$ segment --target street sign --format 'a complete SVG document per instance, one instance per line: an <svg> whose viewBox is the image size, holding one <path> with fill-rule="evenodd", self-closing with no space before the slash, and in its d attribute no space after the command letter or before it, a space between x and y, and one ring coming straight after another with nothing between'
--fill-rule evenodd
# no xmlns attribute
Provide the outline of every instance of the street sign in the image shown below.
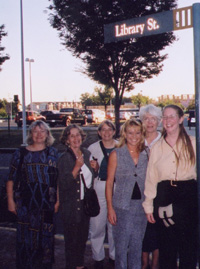
<svg viewBox="0 0 200 269"><path fill-rule="evenodd" d="M11 103L7 103L6 106L6 112L9 116L11 113Z"/></svg>
<svg viewBox="0 0 200 269"><path fill-rule="evenodd" d="M117 41L127 40L127 39L140 37L153 35L187 28L192 27L192 7L187 7L179 9L166 11L136 18L131 19L108 24L104 26L104 43L116 42Z"/></svg>

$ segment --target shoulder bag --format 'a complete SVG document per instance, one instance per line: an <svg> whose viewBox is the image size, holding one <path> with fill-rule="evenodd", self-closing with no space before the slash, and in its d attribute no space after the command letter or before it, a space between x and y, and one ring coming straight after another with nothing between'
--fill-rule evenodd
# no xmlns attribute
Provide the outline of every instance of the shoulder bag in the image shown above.
<svg viewBox="0 0 200 269"><path fill-rule="evenodd" d="M93 188L94 187L88 188L87 188L83 174L81 173L80 175L83 183L84 185L84 210L85 214L91 217L95 217L99 214L100 210L100 208L98 198L96 192Z"/></svg>

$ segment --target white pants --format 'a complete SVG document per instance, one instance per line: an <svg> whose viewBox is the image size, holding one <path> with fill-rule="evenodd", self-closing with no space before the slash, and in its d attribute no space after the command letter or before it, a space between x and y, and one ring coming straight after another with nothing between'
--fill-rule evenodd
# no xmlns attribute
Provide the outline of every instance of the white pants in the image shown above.
<svg viewBox="0 0 200 269"><path fill-rule="evenodd" d="M90 218L90 237L93 256L94 261L100 261L104 259L105 258L104 241L106 233L106 224L107 226L108 239L109 249L109 257L114 260L115 258L115 250L113 236L112 229L112 225L108 222L107 217L107 206L105 194L105 189L106 181L102 181L95 179L94 185L94 189L95 189L99 200L100 208L100 212L98 216Z"/></svg>

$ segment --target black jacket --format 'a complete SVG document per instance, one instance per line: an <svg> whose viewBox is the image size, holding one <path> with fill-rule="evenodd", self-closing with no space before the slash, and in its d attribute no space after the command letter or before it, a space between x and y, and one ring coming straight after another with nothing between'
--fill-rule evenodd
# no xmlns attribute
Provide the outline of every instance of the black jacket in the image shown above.
<svg viewBox="0 0 200 269"><path fill-rule="evenodd" d="M76 159L75 155L71 149L67 147L64 153L63 152L58 161L58 170L59 174L58 178L59 186L59 192L60 208L64 224L75 223L79 222L81 219L82 210L80 196L80 175L78 174L75 180L72 174L72 171L75 165ZM84 158L84 162L90 170L92 174L92 185L93 187L94 176L94 172L90 165L89 159L91 154L87 149L81 148Z"/></svg>

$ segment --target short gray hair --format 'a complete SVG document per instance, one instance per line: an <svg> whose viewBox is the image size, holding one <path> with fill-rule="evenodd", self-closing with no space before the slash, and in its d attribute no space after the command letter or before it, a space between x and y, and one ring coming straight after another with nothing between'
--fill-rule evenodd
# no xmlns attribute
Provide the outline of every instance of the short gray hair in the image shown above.
<svg viewBox="0 0 200 269"><path fill-rule="evenodd" d="M140 108L139 115L140 120L143 121L146 114L148 113L157 118L158 121L160 121L162 117L162 112L160 107L156 107L155 105L151 104L148 105Z"/></svg>
<svg viewBox="0 0 200 269"><path fill-rule="evenodd" d="M41 120L36 120L38 121L34 121L29 127L28 133L27 140L26 140L28 145L33 145L34 143L32 136L32 133L33 131L37 126L41 128L42 127L46 130L47 134L47 137L45 142L46 144L46 146L51 146L54 142L55 139L54 138L51 133L49 126L43 121Z"/></svg>

